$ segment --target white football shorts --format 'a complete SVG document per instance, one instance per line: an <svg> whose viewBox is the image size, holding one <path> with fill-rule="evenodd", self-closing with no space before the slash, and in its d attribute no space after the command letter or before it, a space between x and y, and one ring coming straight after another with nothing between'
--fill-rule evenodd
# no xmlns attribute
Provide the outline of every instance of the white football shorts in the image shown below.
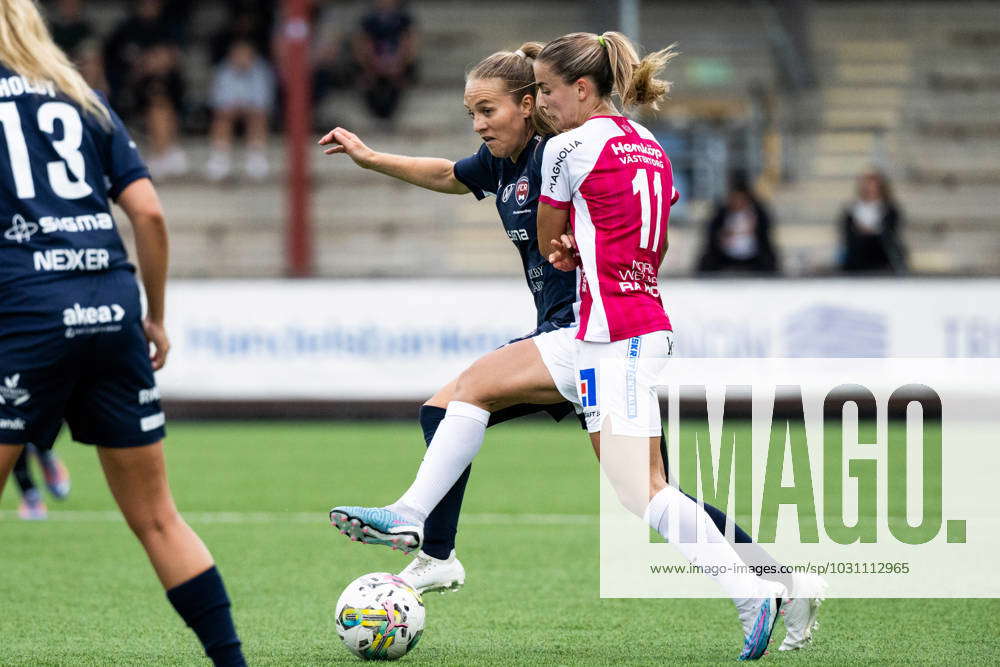
<svg viewBox="0 0 1000 667"><path fill-rule="evenodd" d="M653 437L661 434L659 402L655 384L672 351L672 331L659 331L609 343L593 343L576 339L578 327L567 327L532 337L559 393L585 415L588 433L600 432L605 416L611 415L613 432L620 435ZM603 377L602 373L611 373L611 377Z"/></svg>

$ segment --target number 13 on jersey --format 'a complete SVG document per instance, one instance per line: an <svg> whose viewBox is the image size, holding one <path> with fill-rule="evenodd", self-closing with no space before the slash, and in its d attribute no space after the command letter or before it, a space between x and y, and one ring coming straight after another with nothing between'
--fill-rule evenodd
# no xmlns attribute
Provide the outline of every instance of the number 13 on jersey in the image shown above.
<svg viewBox="0 0 1000 667"><path fill-rule="evenodd" d="M92 189L85 179L85 159L80 150L83 138L83 125L78 111L72 106L63 102L47 102L38 107L37 114L37 128L50 137L50 142L61 160L46 162L46 171L52 192L63 199L76 200L91 194ZM16 102L0 102L0 123L6 143L17 196L21 199L32 199L37 195L32 172L29 152ZM56 120L61 124L63 139L55 139Z"/></svg>
<svg viewBox="0 0 1000 667"><path fill-rule="evenodd" d="M641 216L641 226L638 248L658 252L660 247L661 227L663 209L662 192L663 188L661 175L659 171L652 171L652 206L651 203L649 177L646 169L637 169L632 183L634 195L640 196ZM651 225L652 217L652 209L655 209L655 225Z"/></svg>

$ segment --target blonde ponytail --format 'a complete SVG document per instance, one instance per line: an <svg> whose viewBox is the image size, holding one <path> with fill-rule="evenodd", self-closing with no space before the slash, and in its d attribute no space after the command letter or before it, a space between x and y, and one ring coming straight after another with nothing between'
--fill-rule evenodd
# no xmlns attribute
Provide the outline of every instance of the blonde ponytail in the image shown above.
<svg viewBox="0 0 1000 667"><path fill-rule="evenodd" d="M57 89L106 126L110 124L111 118L109 110L100 100L59 47L55 44L34 0L0 0L0 62L18 74L34 81L51 81Z"/></svg>
<svg viewBox="0 0 1000 667"><path fill-rule="evenodd" d="M676 43L656 52L647 55L640 60L632 44L623 34L616 32L606 32L602 36L606 45L614 82L613 89L620 99L623 107L647 106L655 110L659 110L659 102L667 96L671 87L671 82L656 78L659 73L677 54Z"/></svg>
<svg viewBox="0 0 1000 667"><path fill-rule="evenodd" d="M656 78L665 65L677 55L673 45L640 59L634 46L626 36L619 32L609 31L599 35L588 33L572 33L556 39L546 45L538 56L539 60L545 62L564 82L568 83L589 76L594 82L601 97L606 98L617 95L625 108L645 106L658 110L660 102L670 92L671 82Z"/></svg>

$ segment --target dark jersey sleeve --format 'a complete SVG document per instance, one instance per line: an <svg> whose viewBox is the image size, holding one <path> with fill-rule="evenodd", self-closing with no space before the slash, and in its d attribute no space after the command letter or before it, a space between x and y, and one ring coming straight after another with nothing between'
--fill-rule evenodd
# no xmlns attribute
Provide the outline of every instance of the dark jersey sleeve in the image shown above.
<svg viewBox="0 0 1000 667"><path fill-rule="evenodd" d="M104 165L105 175L108 180L108 196L115 201L123 190L131 183L142 178L148 178L150 174L138 151L136 144L129 135L120 117L109 107L112 124L110 129L102 128L97 131L105 133L102 158Z"/></svg>
<svg viewBox="0 0 1000 667"><path fill-rule="evenodd" d="M484 144L476 154L458 161L454 166L455 178L468 187L477 198L481 200L488 194L495 194L498 186L497 174L494 168L495 159Z"/></svg>

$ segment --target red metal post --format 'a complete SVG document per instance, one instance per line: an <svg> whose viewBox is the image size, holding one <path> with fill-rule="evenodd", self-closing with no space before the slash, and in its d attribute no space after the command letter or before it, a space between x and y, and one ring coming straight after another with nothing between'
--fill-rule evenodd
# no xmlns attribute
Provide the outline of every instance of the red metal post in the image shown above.
<svg viewBox="0 0 1000 667"><path fill-rule="evenodd" d="M311 65L309 55L309 40L310 34L309 11L310 0L284 0L284 20L282 31L281 71L284 83L285 95L284 115L287 159L287 250L286 271L290 277L307 277L312 275L312 239L310 219L310 200L311 190L309 160L312 129L311 124Z"/></svg>

